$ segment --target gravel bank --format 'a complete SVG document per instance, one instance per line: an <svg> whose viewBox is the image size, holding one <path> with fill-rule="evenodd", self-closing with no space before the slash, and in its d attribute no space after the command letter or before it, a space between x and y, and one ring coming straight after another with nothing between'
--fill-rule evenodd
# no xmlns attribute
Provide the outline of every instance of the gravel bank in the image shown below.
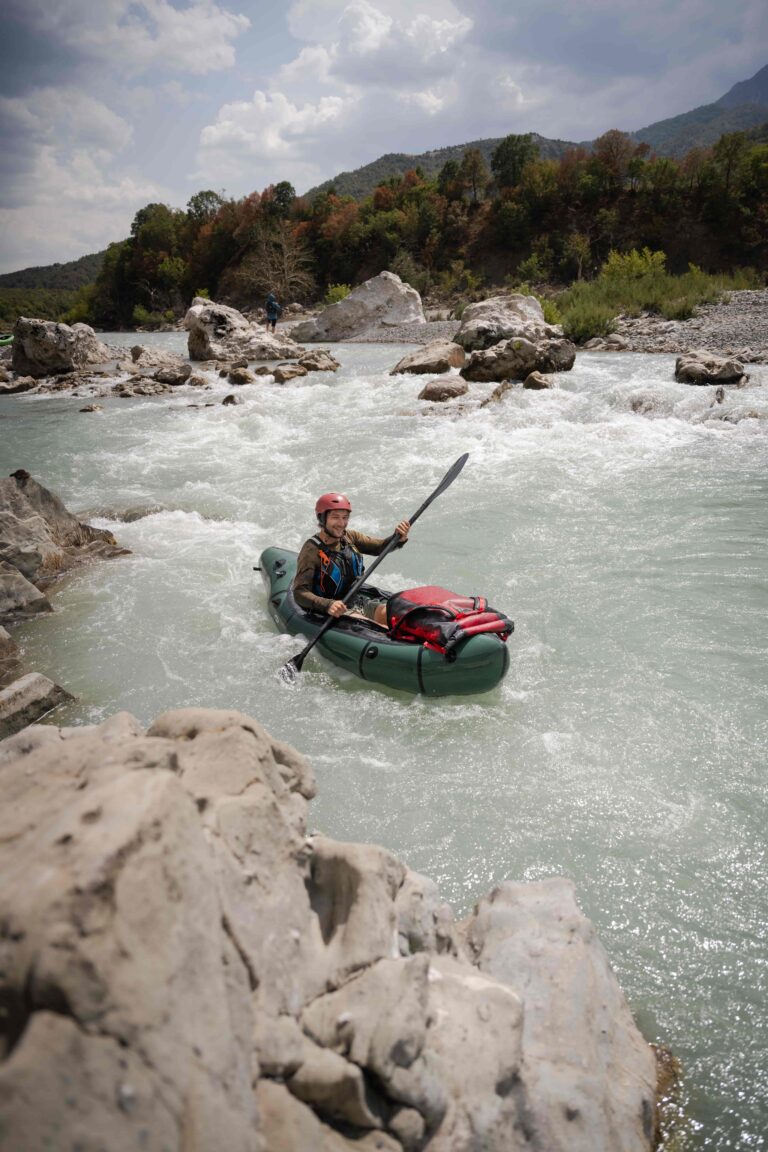
<svg viewBox="0 0 768 1152"><path fill-rule="evenodd" d="M415 323L394 326L378 327L345 342L354 343L391 343L395 344L408 343L423 345L438 339L447 339L452 340L460 327L460 321L429 321L423 324Z"/></svg>
<svg viewBox="0 0 768 1152"><path fill-rule="evenodd" d="M685 321L669 321L646 315L636 318L620 318L617 332L628 342L630 351L669 353L678 353L699 349L730 356L736 356L744 362L768 363L768 289L736 291L721 303L701 306L693 318Z"/></svg>

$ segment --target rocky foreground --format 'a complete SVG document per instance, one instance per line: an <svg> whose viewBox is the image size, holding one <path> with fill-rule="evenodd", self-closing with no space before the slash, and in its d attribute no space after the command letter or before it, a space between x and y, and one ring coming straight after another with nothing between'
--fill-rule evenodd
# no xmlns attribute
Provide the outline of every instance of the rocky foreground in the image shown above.
<svg viewBox="0 0 768 1152"><path fill-rule="evenodd" d="M412 872L383 848L306 836L307 808L316 788L308 761L243 714L225 711L183 710L164 714L146 731L126 712L92 728L33 727L0 744L0 1037L0 1108L3 1148L167 1152L523 1152L646 1152L658 1136L657 1060L635 1026L594 928L578 909L570 882L556 879L529 885L502 883L459 924L431 881Z"/></svg>

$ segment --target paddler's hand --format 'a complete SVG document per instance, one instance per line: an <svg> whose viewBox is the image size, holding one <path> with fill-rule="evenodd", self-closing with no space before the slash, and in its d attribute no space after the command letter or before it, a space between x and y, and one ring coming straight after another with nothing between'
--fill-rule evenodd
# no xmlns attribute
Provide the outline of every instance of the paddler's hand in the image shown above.
<svg viewBox="0 0 768 1152"><path fill-rule="evenodd" d="M395 531L401 538L402 542L403 542L407 539L410 528L410 522L407 520L403 520L396 526Z"/></svg>
<svg viewBox="0 0 768 1152"><path fill-rule="evenodd" d="M340 600L332 601L327 610L327 614L333 617L337 618L346 613L347 607L344 602Z"/></svg>

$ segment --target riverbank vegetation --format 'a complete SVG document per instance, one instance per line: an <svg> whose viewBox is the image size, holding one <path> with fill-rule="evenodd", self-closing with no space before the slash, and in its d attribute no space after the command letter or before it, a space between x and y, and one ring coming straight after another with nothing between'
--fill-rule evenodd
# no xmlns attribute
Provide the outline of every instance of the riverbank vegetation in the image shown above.
<svg viewBox="0 0 768 1152"><path fill-rule="evenodd" d="M658 156L622 132L609 131L588 149L572 148L558 159L542 158L532 135L505 137L493 151L489 167L479 149L467 148L461 161L448 160L433 178L416 169L383 181L370 195L358 200L328 189L311 200L299 197L286 180L236 201L212 190L196 193L183 211L155 202L138 211L127 239L108 248L95 281L79 290L64 316L103 328L161 325L183 314L191 298L201 292L246 309L259 305L270 288L285 302L329 299L386 268L398 273L432 303L453 305L505 287L558 295L555 306L571 335L582 339L609 330L616 312L655 311L672 319L690 315L698 302L716 298L725 289L760 282L768 267L768 144L738 131L722 137L712 148L693 148L681 160Z"/></svg>

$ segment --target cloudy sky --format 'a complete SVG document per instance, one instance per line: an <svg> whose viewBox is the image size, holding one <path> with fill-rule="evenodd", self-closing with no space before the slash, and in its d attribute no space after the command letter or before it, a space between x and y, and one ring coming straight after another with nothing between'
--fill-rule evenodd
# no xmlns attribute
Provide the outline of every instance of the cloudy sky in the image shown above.
<svg viewBox="0 0 768 1152"><path fill-rule="evenodd" d="M712 101L768 63L768 4L763 0L477 0L293 0L274 4L241 0L5 0L0 49L0 271L73 259L127 235L136 209L153 200L183 208L193 192L208 188L238 197L286 178L301 192L342 170L356 168L389 151L417 152L475 139L531 130L567 140L589 139L614 126L629 131Z"/></svg>

